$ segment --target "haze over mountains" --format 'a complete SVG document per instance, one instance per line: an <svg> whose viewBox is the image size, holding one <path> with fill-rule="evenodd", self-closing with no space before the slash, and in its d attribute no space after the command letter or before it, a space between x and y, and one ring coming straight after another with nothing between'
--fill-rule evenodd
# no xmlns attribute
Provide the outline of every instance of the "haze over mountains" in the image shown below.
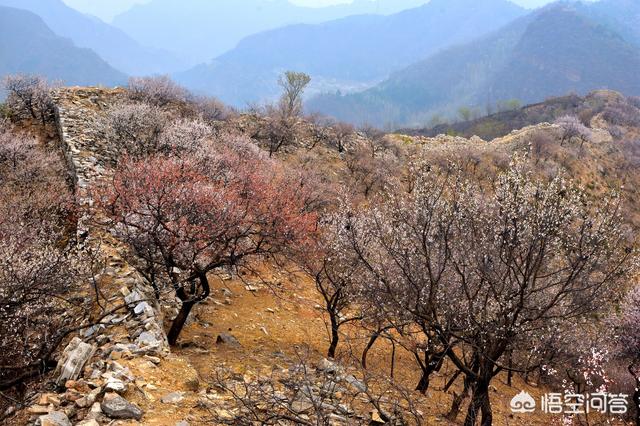
<svg viewBox="0 0 640 426"><path fill-rule="evenodd" d="M181 53L187 64L195 64L210 61L217 56L232 48L243 38L252 34L290 24L307 23L318 23L353 15L371 13L385 14L393 13L421 5L429 0L356 0L352 3L321 8L300 7L286 0L184 0L178 2L174 0L153 0L146 4L137 5L128 11L114 18L113 24L146 45Z"/></svg>
<svg viewBox="0 0 640 426"><path fill-rule="evenodd" d="M523 103L540 101L548 97L603 88L617 89L628 95L640 95L640 0L603 0L596 2L560 2L532 11L520 6L536 6L539 0L356 0L352 3L323 7L307 7L285 0L119 0L112 3L81 0L23 0L0 0L0 5L33 12L17 16L15 10L2 9L2 40L4 60L0 67L0 76L10 72L37 73L55 80L108 85L125 82L127 75L170 74L193 92L212 95L239 108L276 99L279 91L277 79L286 69L309 73L313 82L306 92L308 112L318 112L357 124L421 126L437 117L453 118L462 106L479 115L491 111L502 101L516 99ZM108 17L122 11L111 24L71 8L67 4ZM42 18L34 21L32 13Z"/></svg>
<svg viewBox="0 0 640 426"><path fill-rule="evenodd" d="M316 25L296 25L257 34L245 39L234 49L217 58L211 63L177 75L178 81L193 89L218 96L224 101L243 107L247 102L266 99L277 95L277 76L284 70L293 69L311 74L315 91L351 88L382 80L392 72L400 69L443 48L471 40L500 27L524 14L525 10L506 0L433 0L426 5L388 16L359 15Z"/></svg>
<svg viewBox="0 0 640 426"><path fill-rule="evenodd" d="M31 11L41 17L48 27L58 35L71 39L76 46L91 49L116 68L128 74L138 74L165 73L179 69L180 65L174 55L162 50L146 48L120 30L97 19L81 13L69 7L60 0L0 0L0 6L7 6Z"/></svg>
<svg viewBox="0 0 640 426"><path fill-rule="evenodd" d="M640 3L623 0L607 0L595 5L568 3L554 4L523 17L494 33L468 44L445 50L392 75L389 79L364 92L344 95L330 94L313 99L308 106L310 110L322 112L350 122L383 125L417 126L427 124L434 116L443 115L454 118L459 107L477 108L479 113L489 112L500 101L516 99L523 103L540 101L551 96L575 92L583 94L593 89L606 88L621 91L629 95L640 95L640 47L635 43L638 27L629 26L624 22L633 22L640 17Z"/></svg>
<svg viewBox="0 0 640 426"><path fill-rule="evenodd" d="M23 10L0 6L0 76L27 71L31 73L45 75L52 80L60 81L66 84L86 85L93 84L98 81L106 85L114 85L121 84L126 81L126 76L112 67L91 50L76 47L70 40L60 37L48 28L41 18L34 14Z"/></svg>

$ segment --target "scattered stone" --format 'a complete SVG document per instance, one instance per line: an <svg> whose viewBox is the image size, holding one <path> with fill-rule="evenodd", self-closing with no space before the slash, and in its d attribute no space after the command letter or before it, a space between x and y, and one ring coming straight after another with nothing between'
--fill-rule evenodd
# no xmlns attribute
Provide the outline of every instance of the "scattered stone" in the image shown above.
<svg viewBox="0 0 640 426"><path fill-rule="evenodd" d="M153 313L152 307L145 301L144 301L140 303L134 308L134 312L136 315L140 315L144 313L148 315L152 315Z"/></svg>
<svg viewBox="0 0 640 426"><path fill-rule="evenodd" d="M144 358L152 363L156 365L160 364L161 360L159 357L152 356L148 355L145 355Z"/></svg>
<svg viewBox="0 0 640 426"><path fill-rule="evenodd" d="M132 305L143 300L143 298L137 290L134 290L124 298L126 303L129 305Z"/></svg>
<svg viewBox="0 0 640 426"><path fill-rule="evenodd" d="M10 406L4 411L3 416L3 418L7 418L12 415L16 412L16 407L14 406Z"/></svg>
<svg viewBox="0 0 640 426"><path fill-rule="evenodd" d="M58 411L54 411L46 415L39 417L39 422L40 426L72 426L70 421L66 414L62 412Z"/></svg>
<svg viewBox="0 0 640 426"><path fill-rule="evenodd" d="M145 331L140 334L136 340L136 344L142 347L160 347L162 343L154 334L148 331Z"/></svg>
<svg viewBox="0 0 640 426"><path fill-rule="evenodd" d="M99 402L94 402L90 409L85 418L85 420L96 419L102 416L102 412L101 405Z"/></svg>
<svg viewBox="0 0 640 426"><path fill-rule="evenodd" d="M73 380L77 379L87 361L92 357L96 350L96 346L82 342L78 337L75 337L67 346L64 350L62 355L58 362L55 374L58 376L55 384L60 385L69 380Z"/></svg>
<svg viewBox="0 0 640 426"><path fill-rule="evenodd" d="M100 407L107 416L113 419L133 419L140 420L144 413L137 405L129 402L121 396L115 393L106 393Z"/></svg>
<svg viewBox="0 0 640 426"><path fill-rule="evenodd" d="M367 390L367 386L352 375L348 375L344 377L344 380L352 386L357 390L361 392L365 392Z"/></svg>
<svg viewBox="0 0 640 426"><path fill-rule="evenodd" d="M185 395L181 392L172 392L170 393L165 395L161 398L161 402L167 404L177 404L183 401Z"/></svg>
<svg viewBox="0 0 640 426"><path fill-rule="evenodd" d="M219 334L216 340L216 344L222 344L227 345L233 347L240 347L241 345L239 341L233 336L229 334L225 333L220 333L222 334Z"/></svg>
<svg viewBox="0 0 640 426"><path fill-rule="evenodd" d="M48 414L50 410L47 406L41 405L33 405L29 407L27 411L31 414L40 415L44 414Z"/></svg>
<svg viewBox="0 0 640 426"><path fill-rule="evenodd" d="M94 325L84 330L81 334L82 336L86 338L90 337L100 330L102 328L104 328L100 325Z"/></svg>
<svg viewBox="0 0 640 426"><path fill-rule="evenodd" d="M175 426L190 426L189 422L188 422L184 420L177 422Z"/></svg>
<svg viewBox="0 0 640 426"><path fill-rule="evenodd" d="M371 412L371 425L385 425L386 423L382 418L378 410L375 410Z"/></svg>
<svg viewBox="0 0 640 426"><path fill-rule="evenodd" d="M125 392L127 387L125 383L121 380L114 378L110 378L107 382L104 387L107 392L113 392L121 394Z"/></svg>
<svg viewBox="0 0 640 426"><path fill-rule="evenodd" d="M224 409L218 409L220 408L216 409L215 410L216 414L219 419L225 421L232 421L236 419L236 416L229 411Z"/></svg>
<svg viewBox="0 0 640 426"><path fill-rule="evenodd" d="M88 420L84 420L76 424L75 426L100 426L100 424L94 419L90 419Z"/></svg>
<svg viewBox="0 0 640 426"><path fill-rule="evenodd" d="M340 367L336 364L333 362L323 358L319 363L317 367L318 370L324 372L328 374L335 374L339 372L340 371Z"/></svg>

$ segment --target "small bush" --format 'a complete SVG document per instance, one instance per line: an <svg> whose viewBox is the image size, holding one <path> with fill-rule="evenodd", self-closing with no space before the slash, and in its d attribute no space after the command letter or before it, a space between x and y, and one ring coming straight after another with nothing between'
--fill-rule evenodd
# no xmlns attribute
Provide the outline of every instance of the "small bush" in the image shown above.
<svg viewBox="0 0 640 426"><path fill-rule="evenodd" d="M637 108L630 104L617 104L615 105L611 105L606 107L603 113L603 118L611 124L623 126L640 126L640 109Z"/></svg>
<svg viewBox="0 0 640 426"><path fill-rule="evenodd" d="M164 76L142 77L134 77L130 78L128 85L129 96L132 100L147 103L161 107L171 104L186 102L190 96L188 90L174 82L169 76L163 75Z"/></svg>
<svg viewBox="0 0 640 426"><path fill-rule="evenodd" d="M196 113L202 117L202 119L208 122L222 121L226 120L235 115L235 111L218 99L214 97L198 96L193 99L192 102Z"/></svg>
<svg viewBox="0 0 640 426"><path fill-rule="evenodd" d="M13 115L19 118L25 118L29 117L33 119L40 120L44 125L52 119L54 114L53 102L50 95L51 87L49 83L42 77L30 75L14 75L5 77L3 81L3 85L8 94L5 107L6 106Z"/></svg>
<svg viewBox="0 0 640 426"><path fill-rule="evenodd" d="M562 142L569 141L575 138L577 138L583 143L592 139L592 131L587 127L575 116L566 115L557 119L554 123L562 129Z"/></svg>

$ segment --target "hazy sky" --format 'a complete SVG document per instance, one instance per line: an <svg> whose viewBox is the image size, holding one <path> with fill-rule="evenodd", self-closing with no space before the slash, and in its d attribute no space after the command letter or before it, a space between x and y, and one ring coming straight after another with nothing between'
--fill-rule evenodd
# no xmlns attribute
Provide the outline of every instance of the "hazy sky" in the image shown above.
<svg viewBox="0 0 640 426"><path fill-rule="evenodd" d="M325 6L334 4L345 3L349 3L349 0L289 0L293 3L302 5L315 7L320 6ZM552 0L510 0L516 3L526 7L538 7L551 2Z"/></svg>
<svg viewBox="0 0 640 426"><path fill-rule="evenodd" d="M125 11L135 4L148 2L152 0L63 0L66 4L83 12L93 14L107 21L111 21L114 16ZM293 3L301 5L316 7L326 6L334 4L345 3L349 3L351 0L289 0ZM553 0L511 0L523 6L532 8L541 6Z"/></svg>

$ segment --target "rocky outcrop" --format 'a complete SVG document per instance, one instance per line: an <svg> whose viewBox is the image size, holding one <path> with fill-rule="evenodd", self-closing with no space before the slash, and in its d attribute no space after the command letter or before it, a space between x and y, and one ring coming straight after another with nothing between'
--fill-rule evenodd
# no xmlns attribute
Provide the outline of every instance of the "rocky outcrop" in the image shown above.
<svg viewBox="0 0 640 426"><path fill-rule="evenodd" d="M131 343L126 349L133 354L143 354L159 355L167 351L168 347L162 326L162 315L149 284L119 255L123 249L97 224L90 219L89 211L93 203L90 197L90 188L107 174L109 166L115 161L114 151L95 129L95 121L99 114L124 96L124 92L119 89L85 88L60 88L53 93L56 116L60 139L76 186L76 200L86 210L79 224L80 231L87 235L89 240L99 242L98 248L106 265L101 278L122 284L115 300L111 300L112 304L126 304L129 310L129 315L123 316L114 315L106 320L114 325L124 324L128 330ZM96 336L97 329L91 329L84 336L89 338Z"/></svg>
<svg viewBox="0 0 640 426"><path fill-rule="evenodd" d="M97 255L97 263L103 265L102 271L95 277L97 282L109 284L102 289L106 300L103 310L113 312L102 319L100 324L84 330L69 343L60 356L55 375L59 393L41 394L38 403L29 408L34 423L58 426L75 423L89 425L110 423L111 419L141 420L144 414L140 408L123 397L132 387L135 380L129 369L118 362L123 359L144 358L158 365L169 350L163 327L162 313L150 285L123 257L125 248L100 226L100 220L92 212L91 188L107 174L114 157L109 145L94 130L95 117L124 95L121 90L94 88L60 88L53 93L60 143L68 163L68 168L75 184L75 196L81 212L78 228L80 244L91 247Z"/></svg>

